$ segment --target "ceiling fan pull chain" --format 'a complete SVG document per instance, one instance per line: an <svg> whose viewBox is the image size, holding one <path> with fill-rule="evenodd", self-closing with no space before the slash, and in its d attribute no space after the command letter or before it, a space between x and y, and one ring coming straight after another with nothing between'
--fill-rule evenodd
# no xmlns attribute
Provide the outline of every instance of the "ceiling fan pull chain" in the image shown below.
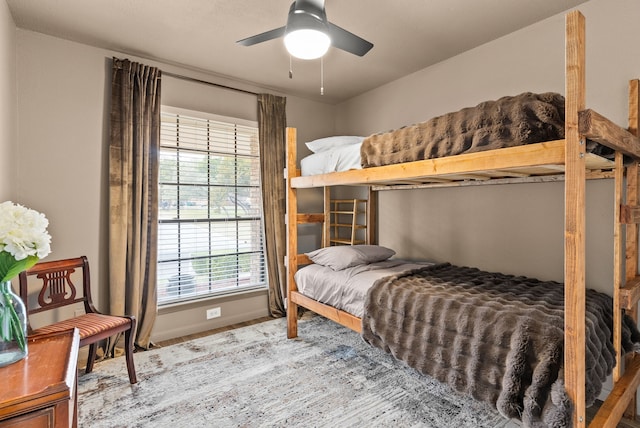
<svg viewBox="0 0 640 428"><path fill-rule="evenodd" d="M290 54L289 57L289 77L291 80L293 76L292 65L292 58Z"/></svg>
<svg viewBox="0 0 640 428"><path fill-rule="evenodd" d="M321 57L321 81L320 94L323 95L324 95L324 78L323 61L323 57Z"/></svg>

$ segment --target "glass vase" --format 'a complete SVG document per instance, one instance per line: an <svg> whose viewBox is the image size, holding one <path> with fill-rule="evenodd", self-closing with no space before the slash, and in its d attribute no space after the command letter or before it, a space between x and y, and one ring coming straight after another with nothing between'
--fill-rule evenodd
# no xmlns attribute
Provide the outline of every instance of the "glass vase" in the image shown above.
<svg viewBox="0 0 640 428"><path fill-rule="evenodd" d="M0 282L0 368L18 361L26 357L28 353L26 336L27 328L27 317L25 305L19 296L14 293L11 286L11 281Z"/></svg>

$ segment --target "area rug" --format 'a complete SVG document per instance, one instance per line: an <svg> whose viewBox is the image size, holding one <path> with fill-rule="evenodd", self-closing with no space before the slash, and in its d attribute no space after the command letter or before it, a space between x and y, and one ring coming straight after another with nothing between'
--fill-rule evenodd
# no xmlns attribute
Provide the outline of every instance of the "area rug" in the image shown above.
<svg viewBox="0 0 640 428"><path fill-rule="evenodd" d="M504 418L487 406L455 392L448 387L420 374L381 351L366 344L358 334L317 315L299 322L299 338L291 340L286 338L286 319L277 319L173 345L134 354L139 383L129 384L123 357L97 363L92 373L80 375L78 389L79 427L336 427L510 427L519 425Z"/></svg>

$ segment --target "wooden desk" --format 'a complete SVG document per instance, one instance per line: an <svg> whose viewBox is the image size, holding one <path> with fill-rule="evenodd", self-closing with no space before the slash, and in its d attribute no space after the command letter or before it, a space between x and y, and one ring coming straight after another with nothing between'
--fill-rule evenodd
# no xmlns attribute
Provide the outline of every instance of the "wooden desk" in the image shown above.
<svg viewBox="0 0 640 428"><path fill-rule="evenodd" d="M77 328L60 333L28 339L29 352L25 359L7 366L0 368L0 377L2 385L0 389L0 427L38 428L43 427L68 428L77 426L77 363L79 343L79 336Z"/></svg>

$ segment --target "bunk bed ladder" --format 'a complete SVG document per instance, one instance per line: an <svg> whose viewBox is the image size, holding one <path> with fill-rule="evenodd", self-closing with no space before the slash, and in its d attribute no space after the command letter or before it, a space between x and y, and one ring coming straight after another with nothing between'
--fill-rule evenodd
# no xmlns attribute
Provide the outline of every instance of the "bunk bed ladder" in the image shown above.
<svg viewBox="0 0 640 428"><path fill-rule="evenodd" d="M325 217L329 218L330 230L330 234L329 241L330 245L346 245L369 244L367 237L366 230L368 226L366 222L368 209L368 201L365 199L352 198L354 199L330 199L330 208L328 213L325 213Z"/></svg>
<svg viewBox="0 0 640 428"><path fill-rule="evenodd" d="M638 323L637 308L640 297L640 277L638 273L638 236L640 220L640 193L638 160L632 162L626 169L626 183L623 155L620 151L616 151L615 164L615 218L614 241L614 283L613 302L614 306L613 333L613 342L616 353L617 364L613 371L614 387L589 426L616 427L615 421L623 417L635 420L637 404L636 394L640 383L640 357L631 354L626 358L623 371L621 334L623 313L628 314ZM639 80L631 80L629 88L629 133L638 136L639 122Z"/></svg>

